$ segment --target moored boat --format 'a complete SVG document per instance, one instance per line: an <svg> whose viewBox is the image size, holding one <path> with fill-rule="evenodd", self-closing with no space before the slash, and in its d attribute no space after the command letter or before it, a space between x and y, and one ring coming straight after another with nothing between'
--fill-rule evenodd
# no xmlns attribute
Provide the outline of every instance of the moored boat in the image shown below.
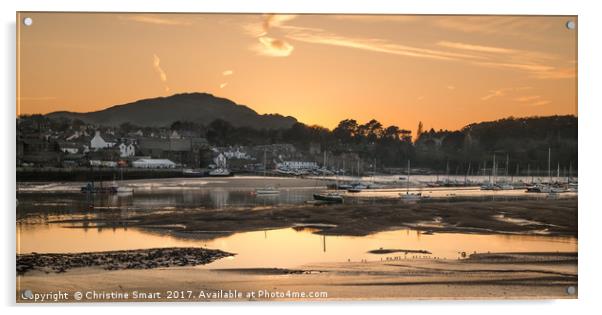
<svg viewBox="0 0 602 315"><path fill-rule="evenodd" d="M209 176L216 177L224 177L231 176L233 175L231 171L229 169L223 168L218 168L209 172Z"/></svg>
<svg viewBox="0 0 602 315"><path fill-rule="evenodd" d="M207 174L203 171L198 169L185 169L182 171L182 175L185 177L203 177Z"/></svg>
<svg viewBox="0 0 602 315"><path fill-rule="evenodd" d="M343 202L343 198L340 194L336 193L322 193L320 194L313 194L313 198L318 201L321 201L333 203L341 203Z"/></svg>
<svg viewBox="0 0 602 315"><path fill-rule="evenodd" d="M118 192L118 187L115 185L107 186L103 186L102 184L99 186L95 186L94 182L88 182L84 187L83 185L80 189L82 193L109 193L113 194Z"/></svg>
<svg viewBox="0 0 602 315"><path fill-rule="evenodd" d="M273 187L266 187L262 188L259 188L255 190L255 194L258 195L276 195L280 194L280 192L277 188Z"/></svg>

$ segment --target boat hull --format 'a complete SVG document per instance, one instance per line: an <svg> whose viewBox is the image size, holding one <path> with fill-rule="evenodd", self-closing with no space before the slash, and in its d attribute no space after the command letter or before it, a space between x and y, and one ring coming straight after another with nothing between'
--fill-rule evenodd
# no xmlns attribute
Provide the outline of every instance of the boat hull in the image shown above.
<svg viewBox="0 0 602 315"><path fill-rule="evenodd" d="M328 202L333 203L341 203L343 202L343 198L340 196L331 196L318 194L314 194L313 196L315 200L320 201Z"/></svg>

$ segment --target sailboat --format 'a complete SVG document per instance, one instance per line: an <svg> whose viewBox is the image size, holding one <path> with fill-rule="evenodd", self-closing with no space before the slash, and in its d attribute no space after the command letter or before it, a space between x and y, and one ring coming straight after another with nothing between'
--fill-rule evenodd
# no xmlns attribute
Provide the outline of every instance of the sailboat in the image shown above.
<svg viewBox="0 0 602 315"><path fill-rule="evenodd" d="M272 186L268 186L261 188L257 188L254 193L258 196L262 196L271 195L271 196L278 195L280 194L280 190ZM267 153L265 148L264 151L264 177L267 177Z"/></svg>
<svg viewBox="0 0 602 315"><path fill-rule="evenodd" d="M496 170L497 166L496 165L495 153L494 151L493 158L493 163L491 172L489 177L489 181L485 183L481 186L481 190L495 190L495 184Z"/></svg>
<svg viewBox="0 0 602 315"><path fill-rule="evenodd" d="M357 182L353 183L351 183L351 187L346 190L351 193L356 193L360 192L364 189L366 189L369 187L361 182L360 167L360 161L358 157L357 166Z"/></svg>
<svg viewBox="0 0 602 315"><path fill-rule="evenodd" d="M549 148L548 151L548 183L546 184L540 183L542 184L536 184L527 188L526 192L542 193L555 194L562 191L553 188L552 182L551 163L551 148Z"/></svg>
<svg viewBox="0 0 602 315"><path fill-rule="evenodd" d="M410 160L408 160L407 171L408 176L407 177L406 189L406 193L401 193L399 194L402 200L408 201L412 201L421 199L423 194L419 193L410 193L409 191L410 183L411 171L410 164Z"/></svg>

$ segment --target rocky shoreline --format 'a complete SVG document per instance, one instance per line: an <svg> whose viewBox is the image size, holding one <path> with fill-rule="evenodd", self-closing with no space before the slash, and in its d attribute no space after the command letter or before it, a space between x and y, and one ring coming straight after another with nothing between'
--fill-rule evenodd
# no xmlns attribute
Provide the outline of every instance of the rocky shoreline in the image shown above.
<svg viewBox="0 0 602 315"><path fill-rule="evenodd" d="M51 272L60 273L65 272L71 268L88 267L101 267L107 270L136 269L148 269L164 267L204 265L222 258L235 255L235 254L213 249L199 248L155 248L151 249L145 249L101 252L67 253L42 253L20 254L16 255L16 270L18 274L23 274L29 271L36 270L42 271L47 273Z"/></svg>

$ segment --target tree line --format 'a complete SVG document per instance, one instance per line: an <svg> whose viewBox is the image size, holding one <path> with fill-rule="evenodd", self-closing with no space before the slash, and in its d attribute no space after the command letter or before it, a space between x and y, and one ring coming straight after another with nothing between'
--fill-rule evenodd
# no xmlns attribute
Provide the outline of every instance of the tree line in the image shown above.
<svg viewBox="0 0 602 315"><path fill-rule="evenodd" d="M293 144L299 150L308 152L311 145L319 144L321 150L334 157L346 154L353 154L365 161L375 161L378 167L402 168L406 165L408 159L412 160L412 166L463 174L467 172L475 173L484 172L492 167L492 156L496 155L499 167L506 169L510 173L518 171L522 175L527 169L536 170L546 170L548 161L548 148L552 150L552 168L568 168L577 169L577 117L572 115L518 118L511 117L493 121L470 124L458 130L423 130L423 125L420 121L414 138L411 130L394 125L386 126L374 119L362 124L353 119L344 119L332 130L316 125L308 125L298 122L287 129L256 129L248 127L237 127L225 120L218 119L206 125L188 121L176 121L166 128L186 135L206 138L212 146L242 145L247 146L283 143ZM42 126L46 129L65 131L71 127L83 125L81 121L50 120L41 116L29 116L30 124ZM140 127L125 123L120 126L117 131L126 134L132 131L142 130L147 133L161 129L157 127Z"/></svg>

